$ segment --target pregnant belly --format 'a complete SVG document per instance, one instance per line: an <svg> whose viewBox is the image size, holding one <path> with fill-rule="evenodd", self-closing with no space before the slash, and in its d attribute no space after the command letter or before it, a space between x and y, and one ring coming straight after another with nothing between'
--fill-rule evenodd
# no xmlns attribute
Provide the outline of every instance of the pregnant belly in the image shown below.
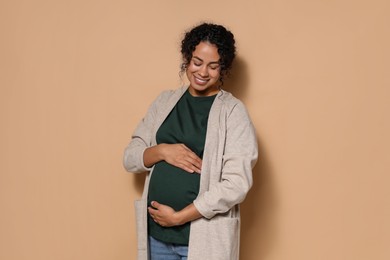
<svg viewBox="0 0 390 260"><path fill-rule="evenodd" d="M200 175L195 173L189 173L181 169L162 161L155 165L149 185L148 202L149 206L151 201L156 201L171 207L177 211L180 210L193 202L197 196L199 191Z"/></svg>

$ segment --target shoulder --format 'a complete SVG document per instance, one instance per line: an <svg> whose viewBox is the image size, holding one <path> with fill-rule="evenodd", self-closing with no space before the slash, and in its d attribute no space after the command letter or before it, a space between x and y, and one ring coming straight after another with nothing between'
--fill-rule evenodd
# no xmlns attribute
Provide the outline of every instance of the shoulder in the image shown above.
<svg viewBox="0 0 390 260"><path fill-rule="evenodd" d="M153 103L158 106L160 105L167 104L170 100L175 99L177 99L178 96L180 96L186 91L187 87L184 87L186 86L175 89L165 90L160 93L154 101Z"/></svg>
<svg viewBox="0 0 390 260"><path fill-rule="evenodd" d="M224 90L221 90L220 94L218 96L219 99L222 103L224 107L228 117L232 115L232 114L245 115L246 118L248 115L248 113L246 108L243 102L237 98L231 93Z"/></svg>

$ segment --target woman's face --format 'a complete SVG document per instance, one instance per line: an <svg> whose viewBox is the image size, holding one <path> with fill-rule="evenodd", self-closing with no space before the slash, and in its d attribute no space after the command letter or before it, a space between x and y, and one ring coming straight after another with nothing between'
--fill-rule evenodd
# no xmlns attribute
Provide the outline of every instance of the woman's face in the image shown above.
<svg viewBox="0 0 390 260"><path fill-rule="evenodd" d="M194 96L210 96L218 93L219 89L220 70L220 66L219 62L220 58L217 47L215 45L208 42L200 42L196 47L193 53L190 61L186 70L187 77L190 83L189 92Z"/></svg>

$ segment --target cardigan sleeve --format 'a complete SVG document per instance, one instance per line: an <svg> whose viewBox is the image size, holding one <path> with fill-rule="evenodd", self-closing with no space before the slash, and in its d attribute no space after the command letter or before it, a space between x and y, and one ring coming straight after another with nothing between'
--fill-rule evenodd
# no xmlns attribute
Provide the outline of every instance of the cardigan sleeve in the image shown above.
<svg viewBox="0 0 390 260"><path fill-rule="evenodd" d="M241 203L245 198L247 193L251 187L253 182L252 175L252 169L257 161L258 153L258 148L255 131L253 125L243 104L240 102L235 105L227 119L226 131L225 148L222 158L222 169L220 181L210 185L209 190L199 195L193 204L203 216L209 219L220 213L224 213L231 209L234 205Z"/></svg>
<svg viewBox="0 0 390 260"><path fill-rule="evenodd" d="M132 135L130 143L126 147L124 152L123 163L125 169L130 172L137 173L143 172L152 170L149 168L144 165L143 156L145 149L151 146L154 139L153 132L155 122L161 105L165 103L163 101L166 97L169 92L162 92L150 106L144 118L140 121Z"/></svg>

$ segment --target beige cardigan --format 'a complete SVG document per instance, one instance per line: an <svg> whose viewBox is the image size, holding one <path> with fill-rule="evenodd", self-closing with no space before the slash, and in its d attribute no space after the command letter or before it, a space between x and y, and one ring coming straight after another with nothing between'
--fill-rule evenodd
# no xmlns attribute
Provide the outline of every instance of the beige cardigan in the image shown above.
<svg viewBox="0 0 390 260"><path fill-rule="evenodd" d="M238 204L242 202L252 185L252 169L257 161L258 149L255 132L251 121L243 104L229 93L221 90L218 94L210 110L201 174L199 195L193 203L198 210L204 217L191 222L188 260L239 260L240 213ZM124 167L130 172L149 172L146 179L142 199L135 202L137 222L138 254L138 260L148 260L147 227L147 198L149 181L154 169L145 167L143 163L143 153L146 148L156 144L155 136L158 129L188 87L182 87L176 90L163 92L151 105L146 115L139 124L132 136L132 140L126 148L124 155Z"/></svg>

